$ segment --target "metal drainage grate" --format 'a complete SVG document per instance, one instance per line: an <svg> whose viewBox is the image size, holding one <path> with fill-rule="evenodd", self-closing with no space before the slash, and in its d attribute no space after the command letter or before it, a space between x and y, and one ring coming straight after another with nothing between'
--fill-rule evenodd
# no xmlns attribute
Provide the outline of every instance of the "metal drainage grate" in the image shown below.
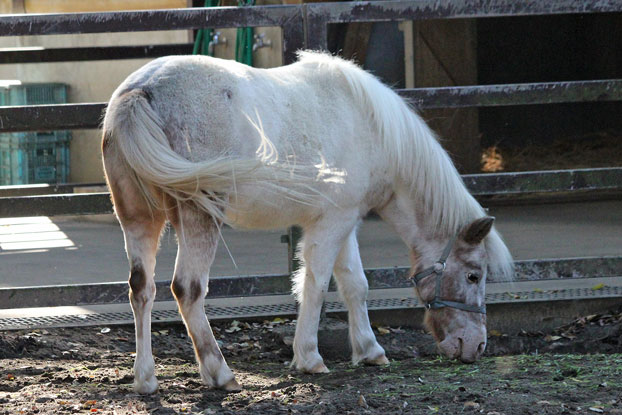
<svg viewBox="0 0 622 415"><path fill-rule="evenodd" d="M50 327L62 327L122 324L133 323L133 314L129 311L51 316L43 316L0 318L0 329L6 330L15 329L26 329ZM512 303L519 303L606 298L622 298L622 287L614 286L604 286L597 289L589 288L576 288L547 291L530 291L491 293L486 296L487 304ZM222 306L206 303L205 308L208 318L213 320L239 318L251 318L281 315L293 315L297 313L296 305L291 296L282 296L282 301L275 303L273 296L270 304L258 304L234 306ZM383 290L373 290L374 295L368 301L369 310L402 309L421 307L416 298L410 297L412 293L408 288L400 292L399 299L393 292L393 297L385 298L372 298L382 296ZM157 322L180 321L180 316L173 302L169 302L171 309L153 310L152 315L152 321ZM327 312L342 312L347 311L345 305L339 301L326 301L325 306ZM254 302L260 301L261 297L253 297Z"/></svg>
<svg viewBox="0 0 622 415"><path fill-rule="evenodd" d="M578 288L541 291L532 291L510 292L486 294L486 304L537 301L552 301L597 298L605 298L622 297L622 287L618 286L603 286L596 289L584 287Z"/></svg>

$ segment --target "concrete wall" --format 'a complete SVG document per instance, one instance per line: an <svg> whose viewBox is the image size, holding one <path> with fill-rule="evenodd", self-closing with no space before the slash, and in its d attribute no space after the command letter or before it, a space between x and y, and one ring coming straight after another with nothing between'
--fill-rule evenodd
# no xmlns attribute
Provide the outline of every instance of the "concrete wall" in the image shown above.
<svg viewBox="0 0 622 415"><path fill-rule="evenodd" d="M21 64L0 65L0 79L15 79L25 82L61 82L69 85L68 101L73 103L86 102L106 102L114 90L128 75L149 61L145 59L131 60ZM40 36L6 37L0 38L0 48L41 46L50 48L59 47L111 46L130 45L147 45L173 43L186 43L192 40L190 31L165 31L161 32L151 32ZM70 182L103 182L100 143L100 133L96 130L74 130L70 149L71 153L71 165ZM148 5L164 7L182 7L188 3L184 0L137 1L133 0L122 1L123 7L116 1L58 1L50 0L42 1L26 0L24 4L27 12L74 11L100 10L107 6L123 9L133 8L138 9ZM14 11L11 7L13 1L0 1L0 12L9 13Z"/></svg>

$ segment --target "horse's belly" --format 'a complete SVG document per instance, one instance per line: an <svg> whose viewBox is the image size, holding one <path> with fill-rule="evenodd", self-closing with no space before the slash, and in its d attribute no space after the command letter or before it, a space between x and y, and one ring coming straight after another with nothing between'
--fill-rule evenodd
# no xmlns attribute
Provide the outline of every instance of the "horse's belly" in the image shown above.
<svg viewBox="0 0 622 415"><path fill-rule="evenodd" d="M298 224L304 224L317 215L316 208L289 201L277 200L265 202L264 201L239 199L229 208L225 212L228 222L231 226L238 228L255 229L281 229Z"/></svg>

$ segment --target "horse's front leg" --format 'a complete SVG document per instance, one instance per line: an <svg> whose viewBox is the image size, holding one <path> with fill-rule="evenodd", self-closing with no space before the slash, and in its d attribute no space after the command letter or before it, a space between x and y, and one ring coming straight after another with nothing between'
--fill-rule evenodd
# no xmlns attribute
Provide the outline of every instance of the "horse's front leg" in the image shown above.
<svg viewBox="0 0 622 415"><path fill-rule="evenodd" d="M361 362L373 365L383 365L389 363L384 350L378 343L372 330L369 319L367 305L368 283L364 273L357 242L355 229L353 230L345 241L337 258L333 271L341 296L344 300L348 309L349 332L352 349L352 363L356 365Z"/></svg>
<svg viewBox="0 0 622 415"><path fill-rule="evenodd" d="M294 288L299 304L299 310L293 346L294 352L294 358L292 362L298 370L309 373L324 373L328 371L318 350L318 332L321 309L325 293L327 292L333 267L338 253L343 242L354 227L357 221L356 212L351 215L341 215L322 219L313 225L305 228L305 232L301 245L301 250L304 267L299 270L294 281Z"/></svg>
<svg viewBox="0 0 622 415"><path fill-rule="evenodd" d="M185 206L178 210L179 213L172 222L176 229L178 240L178 251L175 269L175 273L171 287L173 293L178 303L181 314L193 343L201 377L204 383L208 386L232 391L242 389L236 381L232 372L225 361L216 341L205 313L204 304L204 298L206 294L210 268L213 261L217 246L219 233L216 223L211 217L190 207Z"/></svg>

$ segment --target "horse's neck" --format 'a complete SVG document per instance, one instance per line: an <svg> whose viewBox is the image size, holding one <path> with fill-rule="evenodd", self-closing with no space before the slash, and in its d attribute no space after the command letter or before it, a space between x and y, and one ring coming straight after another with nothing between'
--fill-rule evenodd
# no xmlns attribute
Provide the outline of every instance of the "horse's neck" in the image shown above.
<svg viewBox="0 0 622 415"><path fill-rule="evenodd" d="M396 190L393 197L390 202L379 211L380 216L392 226L411 251L411 256L414 255L419 258L428 256L428 253L435 252L443 245L443 238L439 238L435 231L428 225L432 222L425 216L425 210L420 208L410 192L406 190Z"/></svg>

